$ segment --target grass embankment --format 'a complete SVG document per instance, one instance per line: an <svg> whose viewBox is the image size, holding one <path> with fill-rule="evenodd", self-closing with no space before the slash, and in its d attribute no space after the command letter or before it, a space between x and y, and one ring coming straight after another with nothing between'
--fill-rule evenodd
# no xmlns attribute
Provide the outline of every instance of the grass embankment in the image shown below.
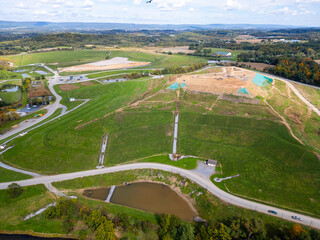
<svg viewBox="0 0 320 240"><path fill-rule="evenodd" d="M302 85L298 83L292 83L306 99L307 99L314 105L319 109L320 109L320 89L317 89L310 86Z"/></svg>
<svg viewBox="0 0 320 240"><path fill-rule="evenodd" d="M0 92L0 97L3 101L7 101L5 102L12 104L10 103L15 103L19 101L20 101L20 100L22 96L22 94L20 90L16 91L18 92Z"/></svg>
<svg viewBox="0 0 320 240"><path fill-rule="evenodd" d="M42 185L36 185L38 186L23 187L24 191L19 197L14 199L10 199L6 191L7 190L0 190L0 229L3 231L23 231L27 233L31 234L35 232L39 233L56 234L63 234L62 227L62 222L54 220L48 220L41 216L24 221L23 222L23 218L29 214L36 211L50 203L54 201L51 194L47 192L46 188Z"/></svg>
<svg viewBox="0 0 320 240"><path fill-rule="evenodd" d="M300 100L293 92L290 88L288 88L284 82L276 80L274 87L273 93L268 101L277 112L285 118L288 123L291 127L295 135L314 151L320 154L320 145L319 136L318 132L320 128L320 117L314 112L308 109L307 105ZM310 99L315 99L319 92L313 90L307 89L311 91L311 93L316 95Z"/></svg>
<svg viewBox="0 0 320 240"><path fill-rule="evenodd" d="M195 169L197 166L197 161L201 159L191 158L185 158L178 161L171 161L168 155L162 155L160 156L155 156L143 159L134 162L144 162L159 163L164 164L191 170L191 169Z"/></svg>
<svg viewBox="0 0 320 240"><path fill-rule="evenodd" d="M31 176L25 175L26 174L19 173L9 170L5 169L0 167L0 182L6 182L17 181L31 178Z"/></svg>
<svg viewBox="0 0 320 240"><path fill-rule="evenodd" d="M172 131L173 116L171 112L167 111L166 112L154 111L149 113L145 112L128 112L124 111L111 114L110 117L102 118L107 114L112 112L124 106L138 98L143 98L142 95L148 91L152 92L157 83L156 81L140 82L130 82L90 86L73 90L73 97L78 98L91 99L86 105L72 112L49 124L30 132L25 136L12 141L16 146L12 151L5 152L1 157L2 161L24 168L30 169L44 173L56 173L85 170L95 168L98 162L102 137L105 133L110 133L108 144L108 150L106 157L105 165L110 165L152 155L159 153L165 153L169 151L172 139L170 135ZM75 129L79 125L87 123L92 120L96 120L94 122L79 128Z"/></svg>
<svg viewBox="0 0 320 240"><path fill-rule="evenodd" d="M3 80L17 79L21 79L21 74L19 73L17 73L5 70L0 70L0 81Z"/></svg>
<svg viewBox="0 0 320 240"><path fill-rule="evenodd" d="M107 77L111 75L118 75L120 76L124 74L135 73L141 73L150 72L153 70L120 70L118 71L106 71L95 73L89 74L86 76L90 79L96 78L100 78ZM117 78L117 76L114 77Z"/></svg>
<svg viewBox="0 0 320 240"><path fill-rule="evenodd" d="M308 148L301 145L292 137L285 126L279 123L278 119L265 105L239 104L223 101L219 101L214 107L212 112L205 109L206 103L198 103L188 98L186 103L182 104L180 113L179 136L178 144L179 148L178 153L215 159L222 163L223 177L239 174L242 176L225 182L229 190L234 193L269 202L273 204L303 211L320 216L320 201L318 196L319 188L319 177L320 167L318 159Z"/></svg>

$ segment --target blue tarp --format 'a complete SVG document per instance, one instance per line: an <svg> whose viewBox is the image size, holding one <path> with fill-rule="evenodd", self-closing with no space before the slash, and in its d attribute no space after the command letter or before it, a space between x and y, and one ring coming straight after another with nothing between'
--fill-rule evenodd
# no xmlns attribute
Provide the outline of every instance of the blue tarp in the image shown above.
<svg viewBox="0 0 320 240"><path fill-rule="evenodd" d="M180 88L184 88L187 84L186 83L182 83L180 84L176 82L177 83L175 83L168 87L168 89L173 90L177 90L180 86Z"/></svg>
<svg viewBox="0 0 320 240"><path fill-rule="evenodd" d="M177 83L175 83L170 86L169 87L170 90L177 90L179 87L179 83L175 82Z"/></svg>
<svg viewBox="0 0 320 240"><path fill-rule="evenodd" d="M182 88L184 88L186 85L186 83L181 83L180 86Z"/></svg>
<svg viewBox="0 0 320 240"><path fill-rule="evenodd" d="M253 78L252 82L256 85L262 87L267 86L267 85L272 83L273 81L272 79L264 76L260 74L255 74L257 75Z"/></svg>
<svg viewBox="0 0 320 240"><path fill-rule="evenodd" d="M249 93L246 88L240 88L238 91L238 93L245 94L249 94Z"/></svg>

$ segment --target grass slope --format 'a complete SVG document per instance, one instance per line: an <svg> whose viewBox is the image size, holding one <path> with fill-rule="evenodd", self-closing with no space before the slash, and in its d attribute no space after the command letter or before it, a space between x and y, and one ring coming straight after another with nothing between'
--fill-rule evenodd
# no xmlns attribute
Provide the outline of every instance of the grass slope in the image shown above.
<svg viewBox="0 0 320 240"><path fill-rule="evenodd" d="M240 177L225 182L229 190L234 193L266 201L271 203L320 215L320 200L317 194L320 190L319 178L320 166L317 157L305 147L299 144L289 133L285 126L277 122L260 118L266 114L262 111L260 117L255 116L245 117L236 112L225 111L217 114L217 112L201 111L197 108L186 105L182 107L180 118L178 147L179 145L179 153L216 159L222 163L223 176L229 176L241 173ZM249 110L251 105L246 105Z"/></svg>
<svg viewBox="0 0 320 240"><path fill-rule="evenodd" d="M32 177L21 173L19 173L9 170L2 168L0 168L0 182L4 182L17 181L26 179L30 179Z"/></svg>
<svg viewBox="0 0 320 240"><path fill-rule="evenodd" d="M84 170L93 168L97 165L102 137L106 133L111 133L110 138L110 144L107 148L114 149L120 149L119 153L107 153L107 160L109 157L111 163L132 160L132 156L137 155L139 151L145 151L145 155L152 152L153 147L157 147L154 143L158 129L154 126L155 135L148 135L148 131L145 132L143 119L145 118L143 113L137 114L136 122L138 126L134 130L135 132L130 135L128 119L122 112L115 114L113 118L103 118L97 122L76 130L75 127L81 124L103 116L125 105L147 91L149 82L129 82L90 86L78 89L72 91L75 98L80 98L91 99L87 104L54 122L39 128L35 131L30 132L25 136L14 140L12 143L16 145L13 151L9 151L0 156L2 161L25 168L32 169L39 172L46 173L57 173ZM140 145L131 148L137 153L132 154L122 150L115 142L121 143L120 139L127 141L136 139ZM149 151L143 144L143 139L137 139L136 132L150 140ZM147 116L148 121L154 121L153 119L157 118L161 115L155 112L154 115ZM160 126L164 129L168 128L168 124L164 123ZM123 143L122 148L127 147L126 143ZM119 130L117 134L111 132ZM160 144L159 149L164 148ZM117 159L120 155L123 159Z"/></svg>

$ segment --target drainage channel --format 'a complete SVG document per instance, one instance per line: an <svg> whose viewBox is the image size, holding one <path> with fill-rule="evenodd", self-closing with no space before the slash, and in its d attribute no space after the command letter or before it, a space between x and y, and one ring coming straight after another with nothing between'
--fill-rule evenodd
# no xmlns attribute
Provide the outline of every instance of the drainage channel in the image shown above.
<svg viewBox="0 0 320 240"><path fill-rule="evenodd" d="M102 168L104 167L103 163L104 164L105 153L106 151L108 139L109 134L108 134L104 136L102 141L100 154L99 159L98 166L95 168Z"/></svg>

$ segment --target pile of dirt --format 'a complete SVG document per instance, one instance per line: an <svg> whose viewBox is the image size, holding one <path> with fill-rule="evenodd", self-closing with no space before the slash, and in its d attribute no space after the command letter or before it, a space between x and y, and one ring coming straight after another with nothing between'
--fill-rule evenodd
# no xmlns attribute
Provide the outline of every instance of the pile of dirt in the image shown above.
<svg viewBox="0 0 320 240"><path fill-rule="evenodd" d="M94 71L98 71L116 69L131 68L145 66L150 64L150 62L143 62L129 61L128 58L116 57L109 60L105 60L91 63L68 67L62 69L61 72L73 72Z"/></svg>
<svg viewBox="0 0 320 240"><path fill-rule="evenodd" d="M59 85L59 88L63 91L70 91L75 89L79 89L80 87L73 84L65 84L63 85Z"/></svg>

